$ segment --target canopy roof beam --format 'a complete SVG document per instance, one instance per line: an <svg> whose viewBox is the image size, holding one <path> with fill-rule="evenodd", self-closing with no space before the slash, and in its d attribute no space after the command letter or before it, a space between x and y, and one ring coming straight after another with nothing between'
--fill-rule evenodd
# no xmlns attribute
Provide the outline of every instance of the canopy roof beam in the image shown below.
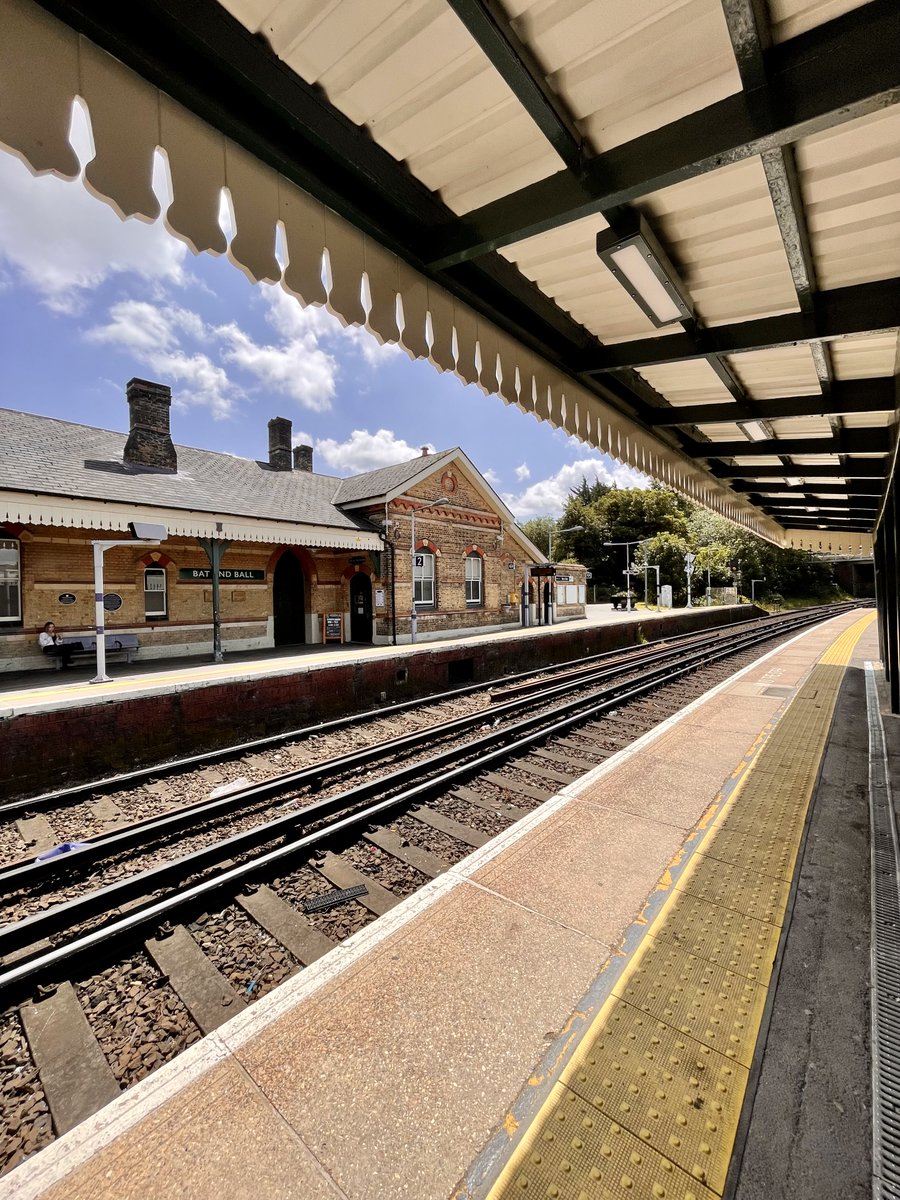
<svg viewBox="0 0 900 1200"><path fill-rule="evenodd" d="M875 0L771 49L769 61L770 83L732 96L610 150L590 161L580 175L571 170L559 172L470 212L435 240L430 265L444 268L643 197L664 188L798 140L895 103L900 95L900 10L893 0Z"/></svg>

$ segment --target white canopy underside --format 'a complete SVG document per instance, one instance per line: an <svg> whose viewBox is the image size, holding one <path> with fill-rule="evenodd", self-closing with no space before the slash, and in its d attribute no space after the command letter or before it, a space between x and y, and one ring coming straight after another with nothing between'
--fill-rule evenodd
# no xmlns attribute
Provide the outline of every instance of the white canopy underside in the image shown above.
<svg viewBox="0 0 900 1200"><path fill-rule="evenodd" d="M411 357L424 359L491 394L656 479L770 541L800 548L852 554L871 554L871 535L786 530L693 462L656 438L475 312L93 44L27 0L3 0L3 36L0 46L0 142L34 171L76 180L82 171L68 138L73 101L80 98L89 114L96 154L83 173L86 187L124 218L158 219L161 207L151 185L155 153L165 153L174 199L163 217L167 229L197 252L224 254L252 280L279 283L303 304L324 305L345 324L365 326L379 341L399 343ZM223 518L222 537L352 548L380 548L376 537L295 527ZM99 508L30 501L14 519L49 524L75 524L106 529L126 527L109 523L110 508ZM213 537L215 520L204 515L181 520L169 532ZM217 220L223 188L229 195L237 232L229 245ZM287 264L283 271L275 256L276 230L280 225ZM54 515L66 511L66 522Z"/></svg>

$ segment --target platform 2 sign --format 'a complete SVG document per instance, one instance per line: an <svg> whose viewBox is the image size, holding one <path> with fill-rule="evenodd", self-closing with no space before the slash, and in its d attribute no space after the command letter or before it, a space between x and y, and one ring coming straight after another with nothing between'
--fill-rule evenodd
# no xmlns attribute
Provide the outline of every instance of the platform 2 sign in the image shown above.
<svg viewBox="0 0 900 1200"><path fill-rule="evenodd" d="M259 569L249 569L227 568L220 567L218 573L220 582L260 582L265 580L266 576L265 570ZM179 582L186 582L209 583L212 579L212 567L197 567L195 568L180 568L178 572Z"/></svg>

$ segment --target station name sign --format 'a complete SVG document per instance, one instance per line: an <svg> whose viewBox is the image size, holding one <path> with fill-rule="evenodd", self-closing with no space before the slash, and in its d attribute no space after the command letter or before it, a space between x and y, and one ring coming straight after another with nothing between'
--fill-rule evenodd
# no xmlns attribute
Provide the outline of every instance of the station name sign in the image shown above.
<svg viewBox="0 0 900 1200"><path fill-rule="evenodd" d="M266 576L265 570L259 569L248 569L226 568L220 567L218 572L219 580L223 582L257 582L264 581ZM196 568L179 568L178 577L180 582L189 582L206 583L212 581L212 567L200 567Z"/></svg>

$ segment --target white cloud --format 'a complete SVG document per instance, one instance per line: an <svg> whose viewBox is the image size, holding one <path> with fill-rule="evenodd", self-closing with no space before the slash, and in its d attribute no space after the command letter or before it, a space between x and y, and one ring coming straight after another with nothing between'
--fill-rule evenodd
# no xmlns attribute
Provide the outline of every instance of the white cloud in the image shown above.
<svg viewBox="0 0 900 1200"><path fill-rule="evenodd" d="M380 343L373 334L363 327L355 326L341 327L340 332L344 339L360 353L368 365L375 366L399 357L404 357L406 353L399 344L388 342Z"/></svg>
<svg viewBox="0 0 900 1200"><path fill-rule="evenodd" d="M496 489L501 481L499 476L491 467L482 472L483 476L491 486Z"/></svg>
<svg viewBox="0 0 900 1200"><path fill-rule="evenodd" d="M340 473L348 475L366 472L412 459L421 453L421 447L412 447L389 430L380 429L373 435L366 430L354 430L346 441L338 442L333 439L324 439L316 443L316 451L327 464ZM429 445L429 451L434 452L434 447Z"/></svg>
<svg viewBox="0 0 900 1200"><path fill-rule="evenodd" d="M239 388L231 382L226 371L203 350L189 349L183 344L191 340L209 345L213 334L195 312L178 306L163 306L132 300L119 302L111 307L109 323L88 329L84 337L91 342L109 345L127 352L152 374L173 386L173 402L179 407L204 406L218 419L229 417L241 393Z"/></svg>
<svg viewBox="0 0 900 1200"><path fill-rule="evenodd" d="M650 482L644 475L630 467L616 462L605 455L577 460L564 466L553 477L533 483L519 495L511 493L504 494L503 500L519 520L527 520L533 517L548 515L557 517L561 514L572 491L577 488L584 477L590 484L596 481L624 488L647 488Z"/></svg>
<svg viewBox="0 0 900 1200"><path fill-rule="evenodd" d="M524 462L516 468L515 473L516 477L520 482L530 478L531 472L527 464Z"/></svg>
<svg viewBox="0 0 900 1200"><path fill-rule="evenodd" d="M35 177L18 159L0 151L0 263L39 294L48 307L61 313L79 312L86 294L115 276L133 272L155 287L185 283L184 262L188 247L170 236L160 222L152 225L134 220L122 221L109 206L88 193L80 181L68 182L52 176Z"/></svg>
<svg viewBox="0 0 900 1200"><path fill-rule="evenodd" d="M255 377L268 391L288 396L303 407L313 411L323 411L329 409L335 393L337 369L337 360L317 346L315 336L311 334L291 340L282 345L259 345L234 322L218 328L217 333L224 344L223 355L226 362L233 363Z"/></svg>

